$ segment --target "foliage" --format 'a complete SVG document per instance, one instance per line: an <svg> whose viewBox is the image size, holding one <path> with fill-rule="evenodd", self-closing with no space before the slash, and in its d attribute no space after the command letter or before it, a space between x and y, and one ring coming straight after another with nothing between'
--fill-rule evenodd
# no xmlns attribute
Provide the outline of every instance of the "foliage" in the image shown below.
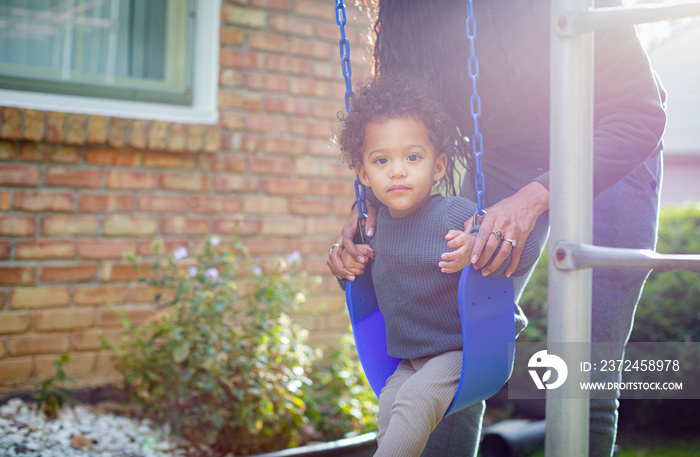
<svg viewBox="0 0 700 457"><path fill-rule="evenodd" d="M307 333L293 323L288 315L303 302L313 279L300 270L298 253L261 268L252 263L239 240L235 240L229 247L219 246L219 237L209 237L199 253L192 255L182 246L167 257L162 256L162 243L154 244L155 258L149 271L140 271L140 281L155 288L157 302L164 308L152 319L135 327L125 315L122 319L125 331L120 343L111 345L124 377L131 399L142 405L145 412L170 425L174 431L196 443L207 443L217 450L243 455L298 445L304 441L300 431L307 422L304 396L311 381L308 376L314 359L313 351L305 343ZM138 269L143 259L130 257L131 264Z"/></svg>
<svg viewBox="0 0 700 457"><path fill-rule="evenodd" d="M60 384L69 381L73 381L73 379L67 376L63 368L64 364L70 362L70 354L63 352L59 359L54 361L53 364L56 370L56 373L42 381L40 389L35 398L37 408L43 411L49 419L53 419L57 417L58 413L66 403L70 403L72 400L70 390Z"/></svg>
<svg viewBox="0 0 700 457"><path fill-rule="evenodd" d="M376 430L377 400L365 377L360 364L357 360L354 341L350 333L341 338L340 345L331 352L329 356L315 359L310 376L314 383L308 386L305 395L308 408L307 414L314 429L322 434L327 439L339 439L349 432L366 433Z"/></svg>

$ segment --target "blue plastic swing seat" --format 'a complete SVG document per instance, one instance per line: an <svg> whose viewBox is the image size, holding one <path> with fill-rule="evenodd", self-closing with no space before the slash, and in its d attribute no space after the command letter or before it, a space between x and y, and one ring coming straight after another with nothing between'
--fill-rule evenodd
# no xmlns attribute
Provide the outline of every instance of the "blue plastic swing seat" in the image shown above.
<svg viewBox="0 0 700 457"><path fill-rule="evenodd" d="M462 271L458 291L458 305L462 325L463 361L461 376L454 400L446 412L447 416L486 399L497 393L509 378L514 358L515 325L513 279L504 277L484 277L470 266ZM365 273L346 283L346 299L359 358L372 389L378 397L388 378L393 374L401 360L387 355L385 320L378 306L371 275L371 264L366 266Z"/></svg>

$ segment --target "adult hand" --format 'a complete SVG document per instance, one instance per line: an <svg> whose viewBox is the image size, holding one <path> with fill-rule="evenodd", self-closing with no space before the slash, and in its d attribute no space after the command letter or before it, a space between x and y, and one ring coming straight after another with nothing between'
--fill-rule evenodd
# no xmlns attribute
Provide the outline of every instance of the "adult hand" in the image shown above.
<svg viewBox="0 0 700 457"><path fill-rule="evenodd" d="M511 262L505 272L505 276L510 276L518 265L525 241L532 230L537 219L549 206L549 190L538 182L531 182L513 195L506 198L489 208L483 216L477 217L477 224L481 224L477 237L467 235L473 226L473 218L464 223L464 232L452 231L447 234L448 242L447 246L456 250L442 255L443 260L452 261L451 263L441 262L441 268L447 272L459 271L470 263L477 269L482 269L482 276L489 275L499 267L512 251ZM489 262L501 240L494 235L496 231L501 231L501 236L504 241L493 260Z"/></svg>
<svg viewBox="0 0 700 457"><path fill-rule="evenodd" d="M352 282L357 275L361 275L364 273L366 264L366 259L370 258L374 258L374 253L370 246L366 244L358 244L354 246L361 253L365 261L359 261L351 256L348 250L343 249L341 255L341 260L345 269L352 274L345 277Z"/></svg>
<svg viewBox="0 0 700 457"><path fill-rule="evenodd" d="M354 274L346 268L341 257L341 253L345 251L357 263L366 263L369 258L374 258L374 253L370 248L361 250L357 248L353 241L358 229L358 222L359 216L357 210L354 209L339 235L334 239L334 246L330 252L327 260L327 264L332 274L339 278L354 280ZM368 237L372 237L376 230L377 211L368 201L367 206L368 211L367 218L362 221L365 233Z"/></svg>

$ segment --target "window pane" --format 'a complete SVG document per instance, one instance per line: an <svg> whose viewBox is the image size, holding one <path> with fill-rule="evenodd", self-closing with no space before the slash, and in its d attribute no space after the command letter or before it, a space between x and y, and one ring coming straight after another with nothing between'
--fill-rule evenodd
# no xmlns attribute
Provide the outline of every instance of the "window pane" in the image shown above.
<svg viewBox="0 0 700 457"><path fill-rule="evenodd" d="M4 88L149 101L189 104L191 99L191 88L188 65L191 61L190 40L193 24L187 0L0 0L0 85Z"/></svg>

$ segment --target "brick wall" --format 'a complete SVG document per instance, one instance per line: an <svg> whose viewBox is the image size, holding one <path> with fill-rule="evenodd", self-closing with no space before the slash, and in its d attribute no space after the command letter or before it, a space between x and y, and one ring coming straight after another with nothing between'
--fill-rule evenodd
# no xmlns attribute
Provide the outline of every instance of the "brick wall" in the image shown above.
<svg viewBox="0 0 700 457"><path fill-rule="evenodd" d="M337 29L333 2L308 0L222 0L218 126L205 126L3 107L0 122L0 390L36 387L38 380L55 372L51 362L67 350L73 359L66 371L83 385L99 384L116 378L107 353L100 349L98 330L116 339L121 327L106 305L115 304L137 322L153 315L152 295L135 281L135 272L122 258L122 254L132 252L148 257L152 240L161 237L169 249L188 244L206 232L228 236L239 218L243 220L240 233L253 254L262 257L301 251L308 272L325 275L300 317L311 330L312 344L328 344L349 327L342 297L324 265L330 244L347 216L353 198L352 175L338 160L338 151L328 142L343 104L344 83L340 71ZM353 76L355 82L370 75L365 34L370 23L363 14L349 8L348 34L352 44Z"/></svg>

